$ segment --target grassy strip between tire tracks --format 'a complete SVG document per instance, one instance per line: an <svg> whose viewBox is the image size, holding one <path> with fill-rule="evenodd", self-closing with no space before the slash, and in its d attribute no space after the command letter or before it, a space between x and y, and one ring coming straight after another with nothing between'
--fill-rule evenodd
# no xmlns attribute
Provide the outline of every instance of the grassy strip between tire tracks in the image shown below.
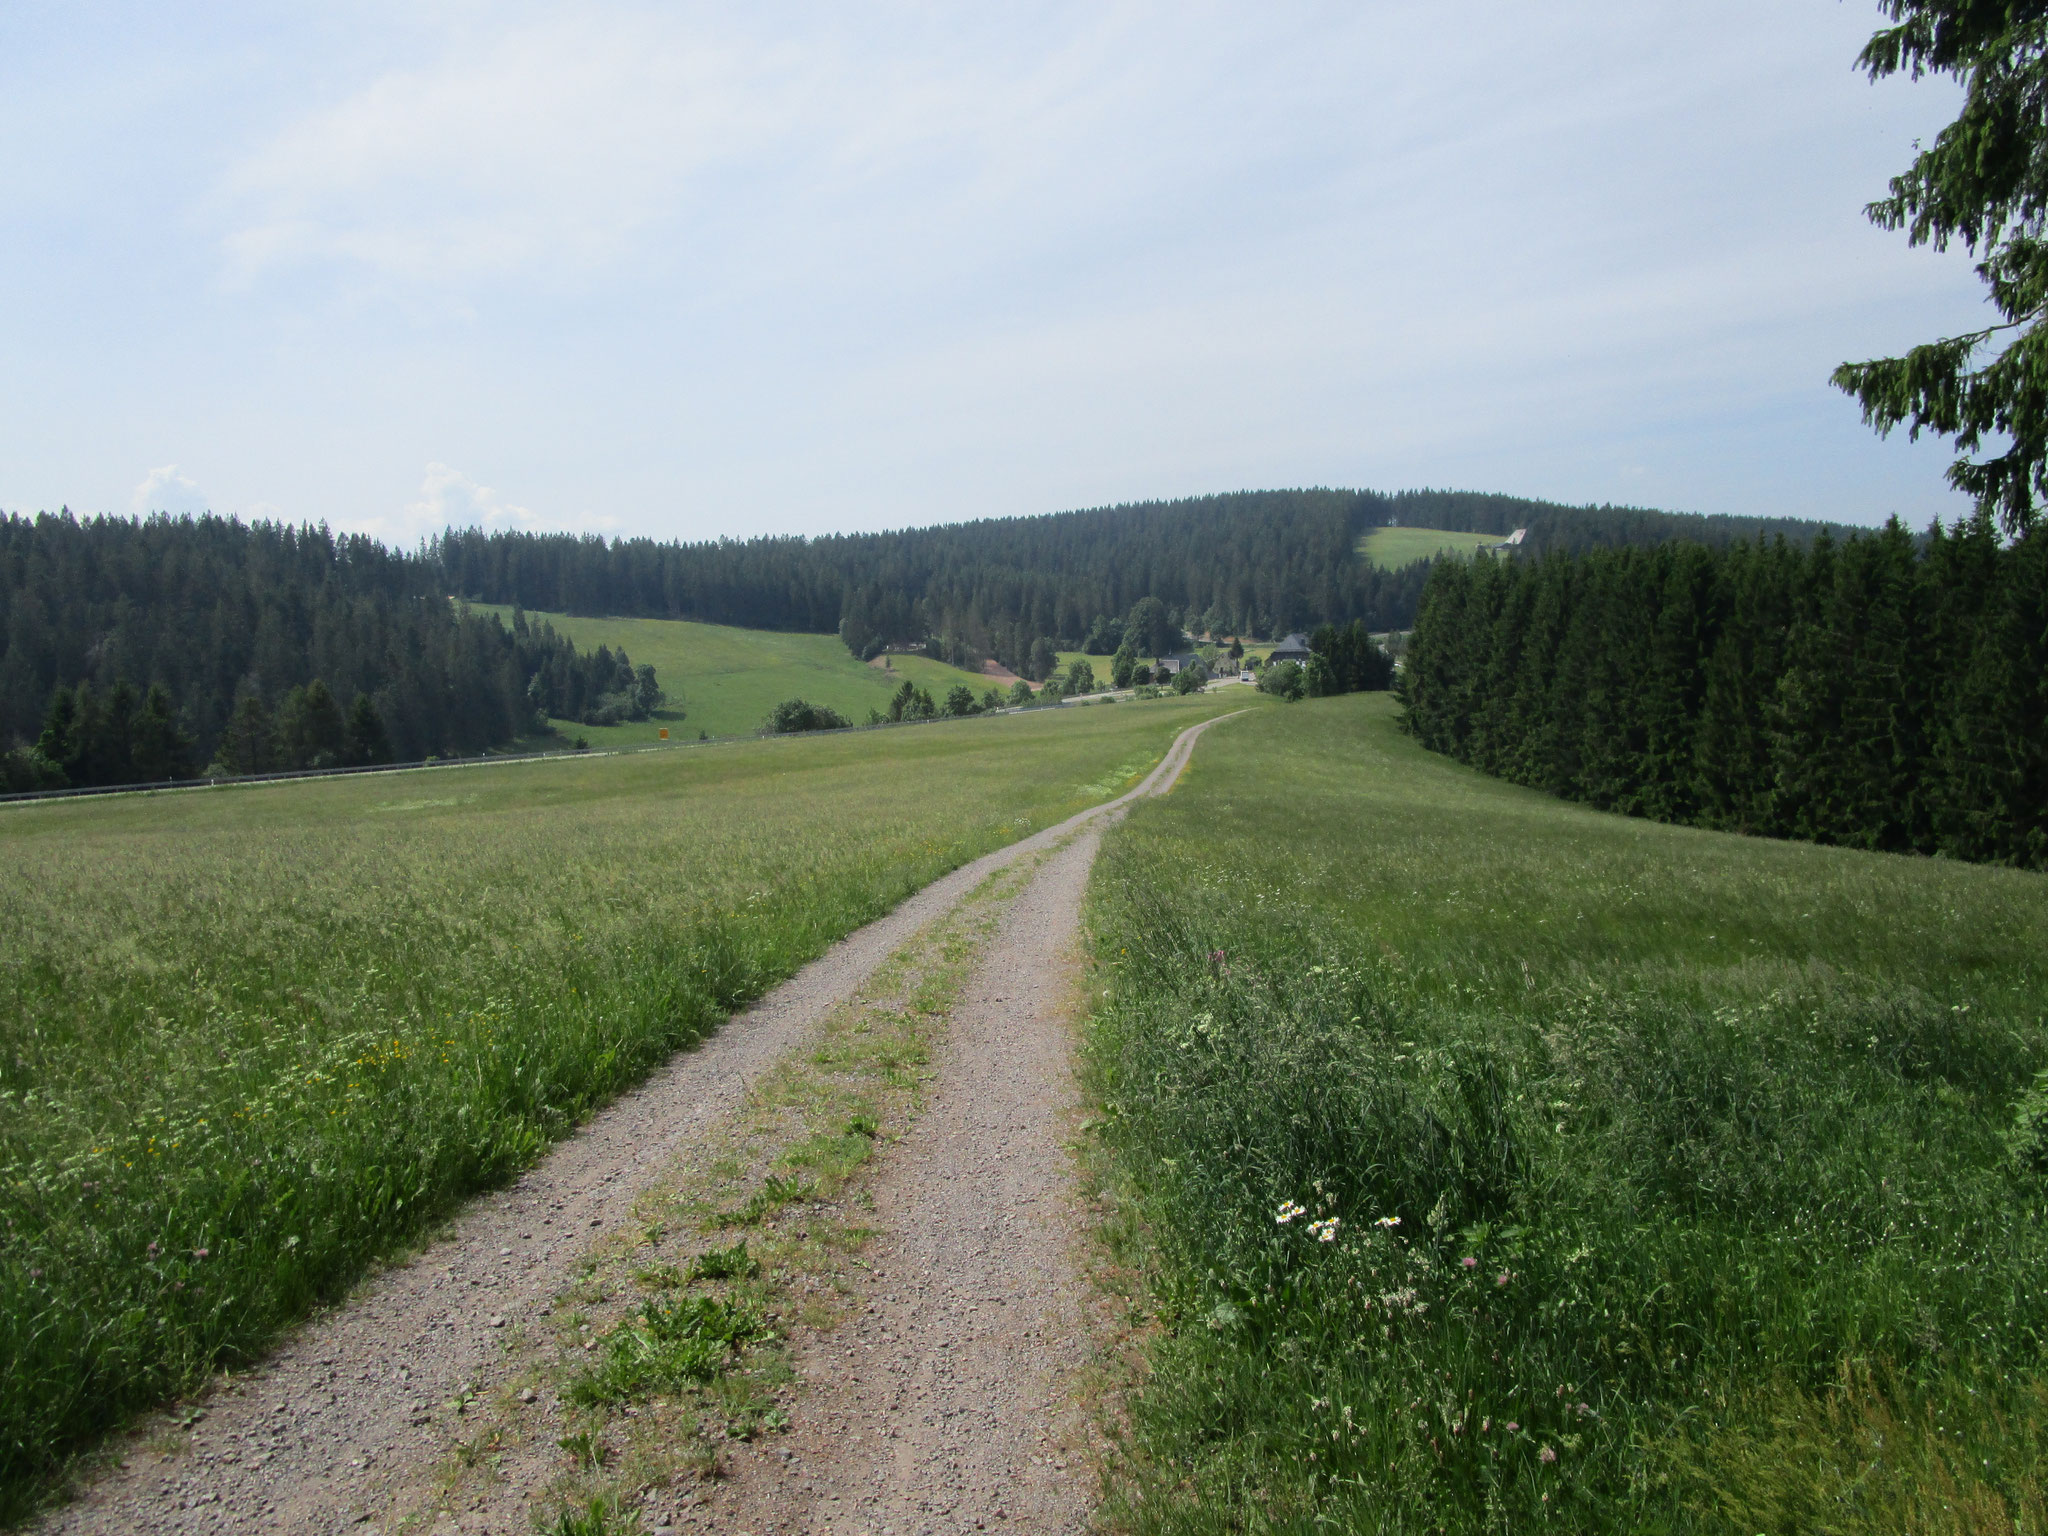
<svg viewBox="0 0 2048 1536"><path fill-rule="evenodd" d="M0 894L0 1522L22 1518L49 1491L72 1455L132 1411L253 1357L285 1326L473 1192L503 1182L599 1105L838 938L952 867L1097 800L1155 762L1177 730L1226 706L1202 699L703 751L17 807L0 814L0 841L12 876Z"/></svg>
<svg viewBox="0 0 2048 1536"><path fill-rule="evenodd" d="M2048 1075L2048 885L2036 874L1754 840L1611 817L1482 778L1400 737L1388 699L1314 701L1214 732L1174 796L1139 807L1105 847L1090 901L1101 974L1087 1060L1104 1144L1149 1244L1149 1370L1124 1399L1125 1452L1112 1472L1112 1522L1131 1531L1423 1531L2040 1532L2048 1518Z"/></svg>
<svg viewBox="0 0 2048 1536"><path fill-rule="evenodd" d="M634 1223L595 1244L572 1286L555 1299L548 1325L507 1340L512 1371L488 1409L443 1410L465 1419L441 1484L403 1503L393 1528L407 1531L468 1510L503 1511L506 1492L527 1500L545 1530L558 1536L604 1536L714 1503L733 1446L784 1430L804 1388L789 1361L789 1341L830 1334L846 1311L847 1270L875 1234L867 1224L872 1155L900 1138L917 1116L933 1075L929 1064L972 967L1008 903L1029 881L1039 861L1029 857L994 874L945 918L894 955L853 1000L832 1011L808 1049L789 1053L765 1074L719 1140L694 1150L639 1200ZM733 1350L714 1348L705 1367L688 1358L699 1337L661 1351L667 1318L753 1319L760 1336ZM684 1356L683 1380L663 1377L662 1354ZM551 1470L538 1479L521 1471L536 1456ZM538 1389L541 1407L524 1405L521 1388Z"/></svg>

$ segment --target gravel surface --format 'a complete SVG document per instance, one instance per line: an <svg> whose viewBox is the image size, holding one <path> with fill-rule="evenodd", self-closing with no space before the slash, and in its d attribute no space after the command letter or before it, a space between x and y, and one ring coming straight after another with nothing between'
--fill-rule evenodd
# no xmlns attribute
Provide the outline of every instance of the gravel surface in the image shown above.
<svg viewBox="0 0 2048 1536"><path fill-rule="evenodd" d="M873 1185L878 1240L866 1248L848 1321L802 1346L793 1362L806 1387L790 1433L735 1464L732 1480L689 1526L704 1532L843 1531L898 1535L955 1530L1079 1531L1085 1527L1095 1488L1071 1385L1089 1350L1088 1297L1075 1250L1084 1236L1066 1144L1079 1098L1071 1066L1074 958L1079 906L1100 833L1092 826L1048 861L1005 913L996 937L953 1015L950 1037L935 1059L936 1091Z"/></svg>
<svg viewBox="0 0 2048 1536"><path fill-rule="evenodd" d="M738 1107L749 1085L901 947L1000 867L1069 839L1007 913L992 956L969 986L928 1113L879 1177L874 1309L799 1368L811 1387L794 1433L759 1461L802 1467L809 1488L745 1471L719 1510L749 1510L762 1530L829 1523L896 1535L976 1521L1068 1530L1083 1522L1089 1499L1067 1445L1061 1382L1082 1356L1064 1118L1073 1100L1066 997L1079 902L1100 830L1134 798L1170 787L1209 721L1186 730L1137 790L954 871L846 940L598 1116L509 1189L471 1203L441 1241L365 1282L345 1305L311 1320L264 1365L209 1394L189 1432L160 1419L135 1431L105 1475L42 1525L49 1532L367 1532L405 1479L449 1453L456 1435L443 1406L469 1388L488 1394L505 1370L504 1329L534 1324L594 1242L630 1217L640 1193Z"/></svg>

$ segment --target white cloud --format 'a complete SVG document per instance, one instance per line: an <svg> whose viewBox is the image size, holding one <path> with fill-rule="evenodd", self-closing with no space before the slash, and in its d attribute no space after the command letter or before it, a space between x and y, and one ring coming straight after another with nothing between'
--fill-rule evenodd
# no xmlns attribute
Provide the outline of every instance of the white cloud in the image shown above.
<svg viewBox="0 0 2048 1536"><path fill-rule="evenodd" d="M372 519L357 524L365 530L393 540L411 540L436 535L448 528L566 529L576 532L606 532L620 527L618 518L586 511L566 516L545 516L507 499L501 492L438 460L428 464L418 494L396 518Z"/></svg>
<svg viewBox="0 0 2048 1536"><path fill-rule="evenodd" d="M151 470L135 488L131 497L131 510L138 516L159 512L181 515L204 513L210 509L207 496L194 481L180 474L175 464L168 464Z"/></svg>
<svg viewBox="0 0 2048 1536"><path fill-rule="evenodd" d="M508 502L496 490L441 462L428 463L418 498L404 508L407 520L433 532L448 527L507 525L527 527L539 521L530 509Z"/></svg>
<svg viewBox="0 0 2048 1536"><path fill-rule="evenodd" d="M218 191L232 224L223 241L232 274L242 277L308 260L355 265L402 280L440 281L507 272L570 278L616 257L640 228L675 211L693 174L770 136L799 113L800 97L772 57L744 59L683 29L595 10L570 21L520 28L486 40L451 39L446 57L383 73L343 101L303 117L235 167Z"/></svg>

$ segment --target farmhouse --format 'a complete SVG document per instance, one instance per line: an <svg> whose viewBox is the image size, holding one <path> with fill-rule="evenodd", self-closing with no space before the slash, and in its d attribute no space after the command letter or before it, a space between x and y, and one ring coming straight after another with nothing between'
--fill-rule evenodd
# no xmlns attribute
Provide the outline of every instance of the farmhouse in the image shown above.
<svg viewBox="0 0 2048 1536"><path fill-rule="evenodd" d="M1181 652L1159 658L1155 670L1155 675L1164 677L1176 675L1198 662L1199 658L1194 652Z"/></svg>
<svg viewBox="0 0 2048 1536"><path fill-rule="evenodd" d="M1305 666L1309 660L1311 653L1307 635L1297 632L1289 635L1276 644L1267 659L1268 666L1289 660Z"/></svg>

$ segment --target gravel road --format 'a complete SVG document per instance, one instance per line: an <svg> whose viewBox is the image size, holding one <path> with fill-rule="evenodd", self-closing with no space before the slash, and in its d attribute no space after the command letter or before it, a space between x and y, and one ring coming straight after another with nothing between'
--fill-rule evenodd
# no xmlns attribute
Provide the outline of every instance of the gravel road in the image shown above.
<svg viewBox="0 0 2048 1536"><path fill-rule="evenodd" d="M503 1329L534 1323L594 1241L631 1218L635 1200L667 1167L736 1110L750 1084L902 946L1001 866L1064 843L1012 905L942 1052L929 1113L878 1174L876 1268L868 1310L798 1367L810 1390L776 1471L745 1469L719 1512L746 1511L759 1529L868 1528L880 1536L997 1522L1037 1531L1078 1529L1089 1498L1071 1454L1063 1381L1082 1356L1065 1119L1073 1101L1068 1000L1080 899L1100 832L1134 799L1170 789L1208 722L1187 729L1136 790L954 871L846 940L598 1116L511 1188L471 1203L440 1242L364 1283L345 1305L313 1319L263 1365L214 1391L167 1457L165 1420L137 1429L115 1466L41 1527L48 1532L358 1532L384 1509L405 1477L450 1449L433 1411L472 1383L484 1393L504 1370Z"/></svg>
<svg viewBox="0 0 2048 1536"><path fill-rule="evenodd" d="M1087 1289L1077 1262L1083 1233L1067 1151L1078 1094L1070 1063L1079 907L1101 832L1098 822L1049 859L1005 913L997 935L953 1016L950 1036L936 1058L937 1090L874 1184L875 1224L884 1235L869 1247L848 1321L800 1351L794 1364L807 1389L791 1434L735 1467L731 1484L695 1528L705 1532L840 1531L898 1535L958 1530L1079 1531L1085 1527L1094 1489L1071 1385L1088 1352Z"/></svg>

